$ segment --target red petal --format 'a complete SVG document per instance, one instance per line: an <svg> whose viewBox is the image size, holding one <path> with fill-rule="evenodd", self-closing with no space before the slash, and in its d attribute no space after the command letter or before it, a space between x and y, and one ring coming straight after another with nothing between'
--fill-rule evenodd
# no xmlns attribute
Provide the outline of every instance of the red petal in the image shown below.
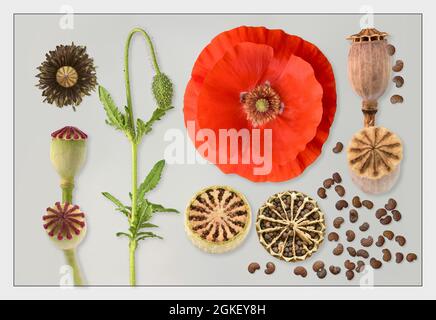
<svg viewBox="0 0 436 320"><path fill-rule="evenodd" d="M253 174L253 167L249 165L217 165L224 173L236 173L253 181L284 181L299 175L319 156L323 144L328 136L330 127L333 121L336 109L336 92L334 75L330 63L318 48L312 44L296 36L289 35L280 30L271 30L261 27L247 27L243 26L220 34L212 40L210 44L203 49L194 66L191 79L188 84L185 94L185 121L197 121L197 98L202 89L204 79L217 62L223 57L226 52L241 42L251 42L270 45L274 50L274 59L271 63L271 69L279 70L286 58L293 54L300 57L311 64L316 78L323 88L323 108L322 117L315 136L297 156L296 158L289 160L285 163L273 163L273 168L270 175L262 176ZM194 140L197 147L202 143ZM196 130L200 129L197 124Z"/></svg>

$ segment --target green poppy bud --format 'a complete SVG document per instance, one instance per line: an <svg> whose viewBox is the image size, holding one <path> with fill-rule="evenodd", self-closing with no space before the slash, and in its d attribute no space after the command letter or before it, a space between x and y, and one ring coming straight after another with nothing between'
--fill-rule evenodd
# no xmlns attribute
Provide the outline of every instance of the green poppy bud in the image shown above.
<svg viewBox="0 0 436 320"><path fill-rule="evenodd" d="M152 84L152 91L157 103L159 108L165 109L170 107L172 103L173 93L173 86L171 81L168 76L162 73L159 73L154 76Z"/></svg>
<svg viewBox="0 0 436 320"><path fill-rule="evenodd" d="M62 250L68 250L76 248L85 236L86 232L85 214L80 210L79 206L65 202L65 203L56 202L53 206L46 209L46 214L42 218L44 222L43 226L50 238L57 247Z"/></svg>
<svg viewBox="0 0 436 320"><path fill-rule="evenodd" d="M74 183L74 178L83 165L86 155L86 143L87 135L76 127L67 126L50 134L52 137L50 156L51 161L55 169L61 178L63 183Z"/></svg>

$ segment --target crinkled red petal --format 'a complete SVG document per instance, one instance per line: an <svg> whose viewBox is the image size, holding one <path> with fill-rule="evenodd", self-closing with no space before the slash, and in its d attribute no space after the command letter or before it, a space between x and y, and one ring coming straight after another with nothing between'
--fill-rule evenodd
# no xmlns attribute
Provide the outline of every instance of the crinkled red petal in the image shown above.
<svg viewBox="0 0 436 320"><path fill-rule="evenodd" d="M194 66L191 79L186 87L184 106L185 124L189 121L194 121L197 131L202 127L199 121L199 117L203 112L199 113L199 98L203 91L203 86L207 77L216 64L230 50L240 43L250 42L270 46L274 51L274 58L268 70L273 74L267 73L267 78L274 79L274 71L286 69L286 65L292 55L299 57L310 64L317 80L322 88L322 115L315 134L302 150L298 152L296 156L282 161L273 161L271 174L265 175L254 175L253 170L253 165L235 164L216 164L224 173L235 173L253 181L283 181L288 180L301 174L307 166L314 162L321 152L322 147L329 134L330 127L333 121L336 109L336 92L334 75L329 61L316 46L296 36L289 35L280 30L271 30L261 27L247 27L243 26L220 34L201 52ZM190 132L191 139L195 142L197 148L201 145L202 141L196 141L194 133ZM275 75L285 77L285 73Z"/></svg>

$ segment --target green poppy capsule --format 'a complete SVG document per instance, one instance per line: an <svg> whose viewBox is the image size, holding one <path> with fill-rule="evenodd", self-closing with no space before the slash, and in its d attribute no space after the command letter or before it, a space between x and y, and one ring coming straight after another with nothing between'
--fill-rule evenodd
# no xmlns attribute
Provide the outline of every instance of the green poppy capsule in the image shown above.
<svg viewBox="0 0 436 320"><path fill-rule="evenodd" d="M67 126L56 131L51 134L52 138L50 154L51 161L55 169L61 178L62 183L74 183L74 178L81 168L85 160L86 154L86 145L87 135L76 127Z"/></svg>

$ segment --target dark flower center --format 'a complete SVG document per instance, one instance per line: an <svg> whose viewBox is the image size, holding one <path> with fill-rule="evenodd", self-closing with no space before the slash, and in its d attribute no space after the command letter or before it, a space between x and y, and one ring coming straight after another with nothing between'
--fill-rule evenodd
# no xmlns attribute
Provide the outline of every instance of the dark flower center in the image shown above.
<svg viewBox="0 0 436 320"><path fill-rule="evenodd" d="M65 88L69 88L73 86L77 83L78 79L78 74L76 70L73 67L69 66L63 66L57 70L56 76L56 80L58 84Z"/></svg>
<svg viewBox="0 0 436 320"><path fill-rule="evenodd" d="M265 83L257 86L252 90L247 93L241 94L241 101L248 120L251 121L252 125L255 127L261 126L270 121L276 118L278 114L280 114L282 107L282 105L279 94L271 87L269 83Z"/></svg>

